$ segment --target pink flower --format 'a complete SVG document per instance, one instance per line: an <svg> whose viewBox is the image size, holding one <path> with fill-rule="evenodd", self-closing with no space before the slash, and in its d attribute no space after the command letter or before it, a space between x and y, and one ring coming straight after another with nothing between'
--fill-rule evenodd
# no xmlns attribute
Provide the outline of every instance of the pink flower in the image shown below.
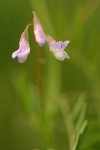
<svg viewBox="0 0 100 150"><path fill-rule="evenodd" d="M37 17L35 12L33 12L34 20L33 18L34 28L34 33L36 41L40 46L43 46L46 42L47 41L46 36L44 32L41 24L38 18L39 17Z"/></svg>
<svg viewBox="0 0 100 150"><path fill-rule="evenodd" d="M57 59L62 61L66 58L69 59L69 56L68 55L64 50L69 43L69 41L65 41L63 42L61 41L57 42L50 36L48 36L47 39L49 45L50 51L52 51L54 55Z"/></svg>
<svg viewBox="0 0 100 150"><path fill-rule="evenodd" d="M25 29L23 33L21 34L21 38L19 44L19 49L12 54L12 58L15 59L17 57L19 62L22 63L24 63L26 61L27 57L28 56L30 52L30 48L28 38L28 29L30 25L31 24L28 24Z"/></svg>

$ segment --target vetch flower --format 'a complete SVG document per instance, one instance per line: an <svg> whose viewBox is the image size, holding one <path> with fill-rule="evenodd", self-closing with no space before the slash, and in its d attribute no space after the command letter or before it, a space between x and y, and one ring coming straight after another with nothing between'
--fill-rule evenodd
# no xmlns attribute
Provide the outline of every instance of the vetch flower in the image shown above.
<svg viewBox="0 0 100 150"><path fill-rule="evenodd" d="M47 41L49 45L50 51L52 51L55 56L57 59L62 61L66 58L69 59L69 56L68 55L64 50L69 43L69 41L68 40L63 42L61 41L57 42L50 36L48 36L47 39Z"/></svg>
<svg viewBox="0 0 100 150"><path fill-rule="evenodd" d="M28 29L30 25L31 24L28 24L25 29L23 33L22 32L19 44L19 49L12 54L12 58L15 59L17 57L18 58L18 62L23 63L26 61L28 54L29 56L30 50L30 49L28 37Z"/></svg>
<svg viewBox="0 0 100 150"><path fill-rule="evenodd" d="M38 17L37 17L35 12L33 12L34 19L33 17L34 30L33 28L35 37L37 43L41 46L43 46L46 42L47 41L46 36L43 30L42 26Z"/></svg>

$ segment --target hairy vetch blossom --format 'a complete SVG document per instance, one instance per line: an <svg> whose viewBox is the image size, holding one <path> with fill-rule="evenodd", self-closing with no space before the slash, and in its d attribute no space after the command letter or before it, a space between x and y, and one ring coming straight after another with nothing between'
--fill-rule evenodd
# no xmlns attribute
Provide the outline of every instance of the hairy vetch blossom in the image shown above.
<svg viewBox="0 0 100 150"><path fill-rule="evenodd" d="M49 45L50 51L52 51L55 56L57 59L62 61L66 58L69 59L69 56L68 55L64 50L69 43L69 41L68 40L63 42L61 41L57 42L50 36L48 36L47 39L47 41Z"/></svg>
<svg viewBox="0 0 100 150"><path fill-rule="evenodd" d="M25 29L23 33L22 32L19 44L19 49L12 54L12 58L15 59L17 57L19 62L22 63L24 63L26 61L28 54L29 56L30 50L30 49L28 37L28 29L30 25L31 24L28 24Z"/></svg>
<svg viewBox="0 0 100 150"><path fill-rule="evenodd" d="M43 30L42 26L38 17L37 17L35 12L33 12L34 19L33 17L34 30L33 28L35 37L37 43L41 46L43 46L46 42L47 41L46 36Z"/></svg>

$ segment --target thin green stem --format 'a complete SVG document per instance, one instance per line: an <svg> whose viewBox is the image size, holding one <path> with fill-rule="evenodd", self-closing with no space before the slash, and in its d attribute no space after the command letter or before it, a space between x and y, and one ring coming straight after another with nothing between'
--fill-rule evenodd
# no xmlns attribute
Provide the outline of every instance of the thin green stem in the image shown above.
<svg viewBox="0 0 100 150"><path fill-rule="evenodd" d="M36 56L34 68L35 77L35 81L37 88L40 100L40 103L43 110L44 108L44 89L42 79L42 67L41 60L40 51L38 45L36 44L38 43L34 44L35 48L35 56Z"/></svg>
<svg viewBox="0 0 100 150"><path fill-rule="evenodd" d="M71 114L71 112L68 100L64 99L63 98L62 102L58 101L58 104L63 117L65 124L69 139L69 149L72 150L73 150L74 145L75 141L74 127L73 120Z"/></svg>

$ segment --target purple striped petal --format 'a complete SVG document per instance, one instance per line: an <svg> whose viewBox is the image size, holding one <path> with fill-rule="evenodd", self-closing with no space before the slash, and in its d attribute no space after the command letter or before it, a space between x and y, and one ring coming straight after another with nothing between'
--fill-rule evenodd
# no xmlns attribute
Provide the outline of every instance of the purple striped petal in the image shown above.
<svg viewBox="0 0 100 150"><path fill-rule="evenodd" d="M69 41L65 41L65 42L60 41L58 42L52 42L50 45L50 49L51 51L55 51L64 50L69 43Z"/></svg>

